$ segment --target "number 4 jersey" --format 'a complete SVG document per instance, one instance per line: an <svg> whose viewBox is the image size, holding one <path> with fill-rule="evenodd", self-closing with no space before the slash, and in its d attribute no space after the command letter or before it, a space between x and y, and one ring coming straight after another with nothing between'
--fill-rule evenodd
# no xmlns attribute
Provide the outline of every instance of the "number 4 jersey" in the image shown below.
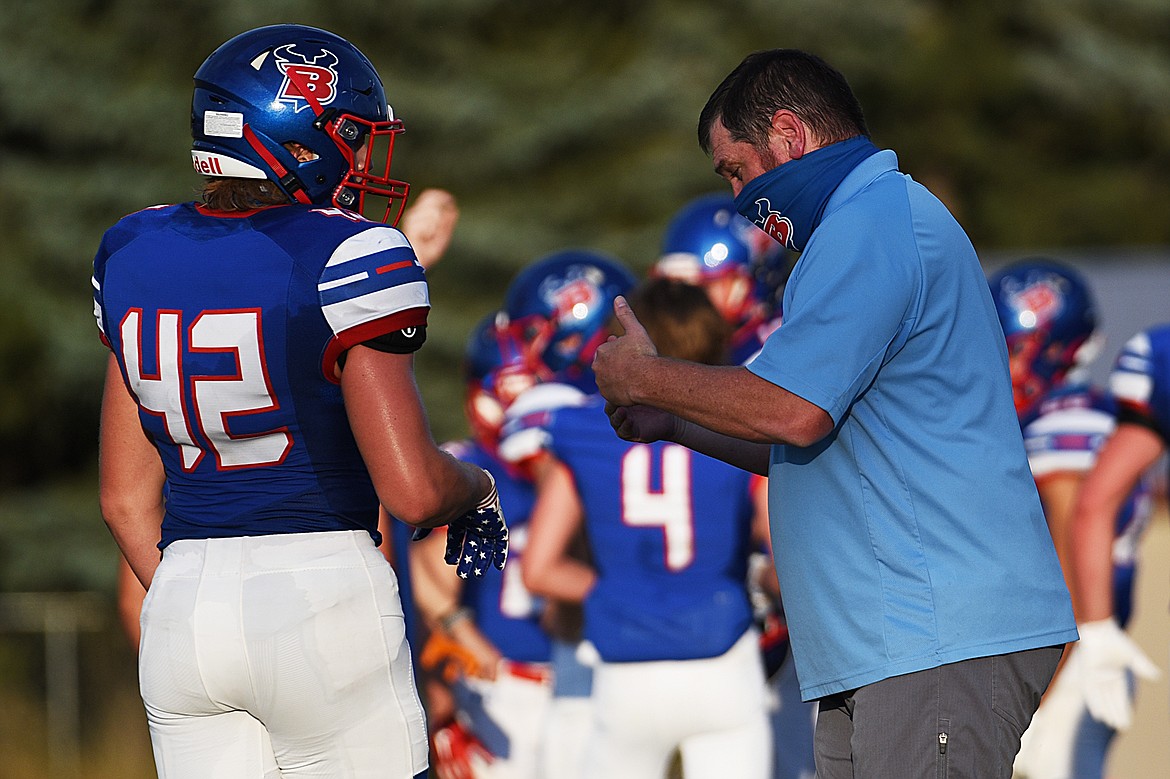
<svg viewBox="0 0 1170 779"><path fill-rule="evenodd" d="M351 346L390 332L425 326L429 299L424 273L402 232L339 209L294 205L227 214L188 204L155 207L127 216L106 233L94 262L95 316L104 342L109 346L138 405L143 427L160 452L166 473L168 493L160 548L177 539L365 529L377 539L377 499L350 429L334 367L340 355Z"/></svg>

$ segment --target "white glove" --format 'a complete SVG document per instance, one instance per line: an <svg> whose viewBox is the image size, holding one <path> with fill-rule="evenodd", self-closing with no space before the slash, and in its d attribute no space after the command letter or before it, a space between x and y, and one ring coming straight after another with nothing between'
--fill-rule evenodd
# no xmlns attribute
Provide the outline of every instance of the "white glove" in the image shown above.
<svg viewBox="0 0 1170 779"><path fill-rule="evenodd" d="M1073 759L1079 727L1086 712L1079 676L1079 652L1074 648L1067 661L1050 687L1021 739L1021 745L1013 767L1013 779L1073 779Z"/></svg>
<svg viewBox="0 0 1170 779"><path fill-rule="evenodd" d="M1112 617L1078 625L1080 639L1074 650L1080 657L1075 669L1079 674L1086 705L1092 717L1119 731L1127 730L1132 720L1132 701L1127 671L1131 671L1138 677L1151 680L1160 677L1160 670L1146 654L1128 637Z"/></svg>

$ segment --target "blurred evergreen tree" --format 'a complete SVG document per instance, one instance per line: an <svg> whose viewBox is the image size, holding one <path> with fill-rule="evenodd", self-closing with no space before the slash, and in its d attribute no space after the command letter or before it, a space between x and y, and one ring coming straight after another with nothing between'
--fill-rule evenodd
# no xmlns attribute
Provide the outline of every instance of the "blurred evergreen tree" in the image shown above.
<svg viewBox="0 0 1170 779"><path fill-rule="evenodd" d="M408 129L396 151L395 172L416 187L443 186L461 201L462 220L449 256L430 273L433 304L431 336L419 358L419 379L439 440L463 434L458 366L466 333L480 316L498 305L513 274L531 259L570 245L611 251L640 273L653 261L664 223L686 198L722 187L694 141L696 116L713 87L748 51L793 46L819 53L846 73L864 103L876 143L897 150L905 170L929 185L956 211L980 249L1170 244L1170 6L1162 0L883 0L743 0L731 4L690 0L394 0L356 0L333 4L296 0L212 4L190 0L6 0L0 27L0 225L5 282L0 297L0 548L9 552L74 536L77 523L98 523L93 475L100 382L106 359L90 318L88 267L104 230L123 214L148 205L190 199L199 182L188 163L190 77L207 53L228 37L257 25L289 21L325 27L348 37L368 54L384 76L390 101ZM46 499L59 482L82 483L93 501ZM30 582L27 567L7 567L0 556L0 587ZM73 587L94 569L82 564L66 577ZM112 546L94 541L94 554L112 556ZM40 529L16 535L15 522Z"/></svg>

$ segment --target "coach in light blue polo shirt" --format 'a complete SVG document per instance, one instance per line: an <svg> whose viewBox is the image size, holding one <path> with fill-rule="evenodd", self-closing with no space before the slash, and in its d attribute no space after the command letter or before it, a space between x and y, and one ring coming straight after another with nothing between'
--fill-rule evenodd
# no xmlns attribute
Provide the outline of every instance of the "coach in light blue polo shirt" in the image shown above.
<svg viewBox="0 0 1170 779"><path fill-rule="evenodd" d="M699 120L700 143L731 187L740 213L800 256L785 290L782 324L749 366L703 366L661 358L622 299L614 307L625 334L599 347L593 367L615 430L627 440L669 439L769 476L769 505L774 551L802 696L820 701L815 744L818 778L1010 776L1018 746L1067 642L1077 639L1071 604L1028 465L1011 393L1005 341L977 254L961 227L938 199L897 169L897 157L871 143L861 109L843 76L816 56L783 48L749 55L713 93Z"/></svg>
<svg viewBox="0 0 1170 779"><path fill-rule="evenodd" d="M769 474L773 542L803 697L814 698L957 660L1062 643L1075 638L1069 601L1024 450L1011 394L1004 340L982 268L965 233L934 196L898 170L894 151L873 151L835 189L785 289L783 324L747 369L828 411L835 429L812 447L774 446ZM881 242L866 241L869 232L882 233Z"/></svg>

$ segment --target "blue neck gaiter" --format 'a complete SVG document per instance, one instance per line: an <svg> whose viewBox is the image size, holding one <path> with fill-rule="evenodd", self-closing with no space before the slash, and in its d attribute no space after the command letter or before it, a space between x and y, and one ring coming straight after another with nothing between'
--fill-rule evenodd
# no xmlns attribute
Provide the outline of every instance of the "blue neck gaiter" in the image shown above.
<svg viewBox="0 0 1170 779"><path fill-rule="evenodd" d="M755 178L745 186L735 200L738 212L778 242L796 252L802 251L813 231L821 221L827 201L843 179L862 161L879 150L866 136L857 137L825 146L781 165Z"/></svg>

